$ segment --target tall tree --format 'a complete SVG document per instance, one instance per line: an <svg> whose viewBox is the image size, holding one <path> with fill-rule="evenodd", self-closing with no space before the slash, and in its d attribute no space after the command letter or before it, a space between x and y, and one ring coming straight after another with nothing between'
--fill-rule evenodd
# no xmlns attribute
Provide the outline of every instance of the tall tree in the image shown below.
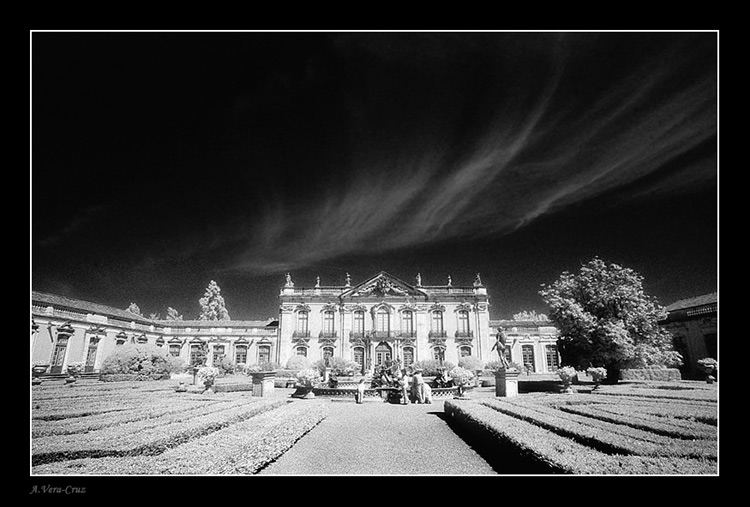
<svg viewBox="0 0 750 507"><path fill-rule="evenodd" d="M608 371L608 382L617 382L620 369L658 365L672 366L681 364L681 356L673 350L670 333L657 324L666 314L665 309L643 291L643 276L630 269L614 264L608 264L597 257L582 266L578 274L563 272L557 281L550 285L544 284L540 294L551 309L550 320L559 328L558 346L563 364L581 368L592 366L604 366Z"/></svg>
<svg viewBox="0 0 750 507"><path fill-rule="evenodd" d="M207 320L211 321L218 320L231 320L228 312L226 308L224 299L221 295L221 290L217 283L213 280L211 280L204 295L199 301L201 308L201 313L198 320Z"/></svg>

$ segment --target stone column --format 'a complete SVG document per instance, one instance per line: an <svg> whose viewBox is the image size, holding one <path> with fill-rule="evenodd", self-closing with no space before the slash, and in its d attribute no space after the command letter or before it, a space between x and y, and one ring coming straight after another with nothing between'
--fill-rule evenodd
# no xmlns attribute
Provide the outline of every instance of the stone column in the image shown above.
<svg viewBox="0 0 750 507"><path fill-rule="evenodd" d="M495 395L498 397L514 397L518 395L518 380L519 372L515 370L500 369L495 372Z"/></svg>

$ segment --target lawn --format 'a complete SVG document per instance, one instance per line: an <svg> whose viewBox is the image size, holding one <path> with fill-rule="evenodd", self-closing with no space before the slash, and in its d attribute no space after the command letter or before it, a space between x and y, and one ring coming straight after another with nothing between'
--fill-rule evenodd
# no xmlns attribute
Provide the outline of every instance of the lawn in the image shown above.
<svg viewBox="0 0 750 507"><path fill-rule="evenodd" d="M701 475L718 473L718 418L716 386L692 382L630 382L615 386L603 386L595 390L581 387L573 394L540 393L526 394L511 398L488 398L470 401L452 400L445 403L445 410L461 430L487 453L514 458L505 460L508 473L627 474L658 474Z"/></svg>
<svg viewBox="0 0 750 507"><path fill-rule="evenodd" d="M33 387L31 403L31 471L32 475L63 474L89 475L128 474L229 474L254 473L280 455L306 433L326 417L328 405L322 402L293 400L285 397L258 398L245 391L202 395L197 392L176 393L172 381L152 381L148 382L83 383L74 386L46 385Z"/></svg>

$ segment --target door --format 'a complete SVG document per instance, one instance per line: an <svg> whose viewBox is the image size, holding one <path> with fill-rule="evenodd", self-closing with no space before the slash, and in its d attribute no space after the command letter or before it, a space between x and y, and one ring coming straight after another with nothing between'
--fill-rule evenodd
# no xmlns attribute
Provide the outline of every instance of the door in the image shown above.
<svg viewBox="0 0 750 507"><path fill-rule="evenodd" d="M382 342L375 347L375 365L378 366L384 365L387 360L388 362L391 358L391 349L389 345Z"/></svg>
<svg viewBox="0 0 750 507"><path fill-rule="evenodd" d="M99 339L97 338L91 338L89 344L85 366L85 372L90 372L94 371Z"/></svg>
<svg viewBox="0 0 750 507"><path fill-rule="evenodd" d="M62 373L63 364L65 359L66 352L68 340L68 336L64 337L59 337L55 346L52 357L50 373L53 374L57 374Z"/></svg>
<svg viewBox="0 0 750 507"><path fill-rule="evenodd" d="M365 368L364 355L364 347L355 347L353 353L353 360L359 365L360 373L364 373Z"/></svg>

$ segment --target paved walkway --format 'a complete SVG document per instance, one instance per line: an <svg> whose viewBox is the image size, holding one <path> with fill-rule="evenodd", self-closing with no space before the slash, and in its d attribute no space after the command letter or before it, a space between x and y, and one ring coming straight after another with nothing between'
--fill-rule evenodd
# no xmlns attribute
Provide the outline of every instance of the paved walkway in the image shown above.
<svg viewBox="0 0 750 507"><path fill-rule="evenodd" d="M443 403L398 405L379 402L356 404L351 401L335 401L319 399L313 402L330 403L330 415L302 438L276 461L259 473L263 474L284 475L397 475L408 474L431 475L486 475L495 473L488 463L451 430L444 418Z"/></svg>

